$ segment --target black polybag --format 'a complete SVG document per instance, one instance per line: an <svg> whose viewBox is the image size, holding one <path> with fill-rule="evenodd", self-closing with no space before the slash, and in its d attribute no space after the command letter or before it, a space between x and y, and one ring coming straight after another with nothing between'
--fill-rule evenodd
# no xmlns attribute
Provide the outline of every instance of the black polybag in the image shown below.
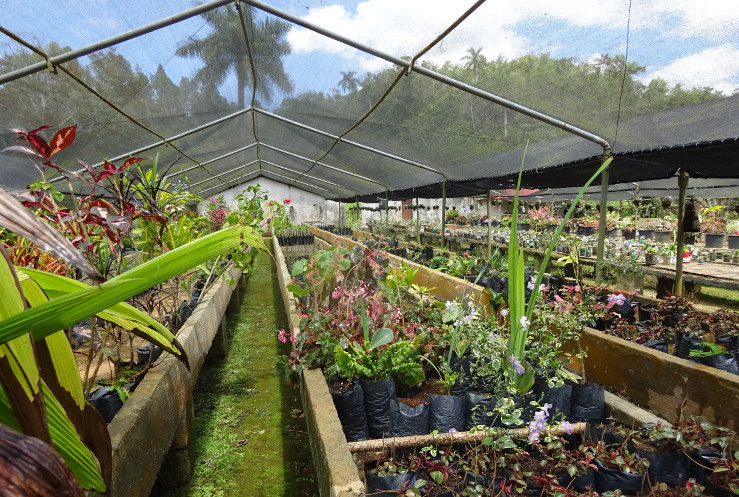
<svg viewBox="0 0 739 497"><path fill-rule="evenodd" d="M441 433L446 433L452 431L463 431L465 428L465 397L461 396L431 394L430 399L429 430Z"/></svg>
<svg viewBox="0 0 739 497"><path fill-rule="evenodd" d="M580 421L591 419L600 419L604 417L605 411L605 393L603 385L596 384L588 385L581 385L577 384L572 386L572 393L570 411L570 415L573 420Z"/></svg>
<svg viewBox="0 0 739 497"><path fill-rule="evenodd" d="M367 421L365 411L364 396L362 388L360 384L355 382L351 390L340 393L332 393L332 397L345 435L348 441L352 442L355 441L367 440L369 436Z"/></svg>
<svg viewBox="0 0 739 497"><path fill-rule="evenodd" d="M390 407L392 419L392 435L397 437L428 434L429 430L429 407L428 403L422 403L412 406L400 400L391 399L390 403Z"/></svg>
<svg viewBox="0 0 739 497"><path fill-rule="evenodd" d="M365 410L370 438L384 438L391 435L392 427L392 419L390 411L390 401L396 397L396 392L394 380L392 377L379 380L370 380L364 379L360 381L364 395Z"/></svg>

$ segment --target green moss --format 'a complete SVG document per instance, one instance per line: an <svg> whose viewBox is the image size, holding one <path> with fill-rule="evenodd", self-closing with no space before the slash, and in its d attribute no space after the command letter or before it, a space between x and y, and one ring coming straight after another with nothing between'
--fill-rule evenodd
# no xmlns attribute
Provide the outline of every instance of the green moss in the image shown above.
<svg viewBox="0 0 739 497"><path fill-rule="evenodd" d="M279 378L275 367L277 355L289 353L289 344L283 345L277 339L277 331L288 325L271 259L261 254L255 261L238 315L228 317L229 353L225 362L204 367L195 389L196 429L196 463L193 476L189 484L179 489L165 493L156 493L157 497L208 497L271 496L311 497L318 494L299 392L286 386Z"/></svg>

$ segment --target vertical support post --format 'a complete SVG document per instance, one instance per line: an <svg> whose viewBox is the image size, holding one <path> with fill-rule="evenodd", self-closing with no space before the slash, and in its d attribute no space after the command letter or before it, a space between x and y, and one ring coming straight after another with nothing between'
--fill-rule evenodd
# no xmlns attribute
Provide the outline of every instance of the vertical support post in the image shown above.
<svg viewBox="0 0 739 497"><path fill-rule="evenodd" d="M683 263L684 241L684 221L686 208L685 207L686 193L689 177L686 171L680 170L678 181L679 194L678 198L677 231L676 235L677 251L674 290L674 295L683 296Z"/></svg>
<svg viewBox="0 0 739 497"><path fill-rule="evenodd" d="M492 190L488 189L486 199L486 215L488 220L487 225L487 257L490 258L492 253L491 227L491 191Z"/></svg>
<svg viewBox="0 0 739 497"><path fill-rule="evenodd" d="M389 223L389 207L388 192L386 189L385 202L385 209L386 219L386 223Z"/></svg>
<svg viewBox="0 0 739 497"><path fill-rule="evenodd" d="M420 247L420 216L419 201L418 197L416 197L416 242Z"/></svg>
<svg viewBox="0 0 739 497"><path fill-rule="evenodd" d="M445 234L446 222L446 181L442 181L442 195L441 218L441 245L442 249L446 249L446 238Z"/></svg>
<svg viewBox="0 0 739 497"><path fill-rule="evenodd" d="M601 187L600 210L599 225L596 252L596 285L600 285L602 281L602 270L604 255L604 246L606 231L607 204L609 183L609 173L610 165L603 170L601 177Z"/></svg>

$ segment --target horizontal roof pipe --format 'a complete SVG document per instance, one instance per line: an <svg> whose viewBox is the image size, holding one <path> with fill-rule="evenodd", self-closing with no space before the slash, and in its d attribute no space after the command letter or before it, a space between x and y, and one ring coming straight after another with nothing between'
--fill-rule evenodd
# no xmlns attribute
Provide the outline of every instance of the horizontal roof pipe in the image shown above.
<svg viewBox="0 0 739 497"><path fill-rule="evenodd" d="M237 185L224 186L231 183L239 181L243 182L250 176L262 171L256 168L255 170L238 177L225 183L221 185L221 184L196 192L199 196L206 192L213 190L217 188L221 188L220 192L222 191L233 187Z"/></svg>
<svg viewBox="0 0 739 497"><path fill-rule="evenodd" d="M256 0L242 0L247 4L305 28L323 35L334 40L407 69L411 69L430 78L528 116L556 127L595 143L603 148L603 153L607 156L611 154L611 146L606 139L558 119L504 98L477 88L421 66L412 65L409 61L396 57L355 41L293 15Z"/></svg>
<svg viewBox="0 0 739 497"><path fill-rule="evenodd" d="M219 178L238 171L246 167L256 164L259 160L255 160L224 172L213 176L213 177L209 178L193 183L189 183L189 187L193 187L203 183L208 183L206 182L211 181L215 178Z"/></svg>
<svg viewBox="0 0 739 497"><path fill-rule="evenodd" d="M236 178L226 183L227 184L241 181L242 182L247 180L245 179L256 173L267 174L271 175L293 182L304 185L307 187L327 192L328 190L311 184L291 179L291 178L263 169L258 169L256 170ZM217 185L195 193L202 194L217 188L221 188L221 191L238 185L238 183L223 188L224 185ZM323 195L319 194L321 196L325 198Z"/></svg>
<svg viewBox="0 0 739 497"><path fill-rule="evenodd" d="M158 147L164 145L169 142L186 137L195 133L201 131L239 116L252 110L249 108L239 110L233 113L204 124L168 138L125 153L112 158L107 161L114 162ZM100 162L91 166L93 169L102 166L105 162ZM50 182L57 182L64 179L61 177L51 179ZM75 172L78 173L83 172L84 168Z"/></svg>
<svg viewBox="0 0 739 497"><path fill-rule="evenodd" d="M269 174L292 182L304 185L308 187L323 191L328 192L328 190L324 188L313 185L312 184L296 180L280 174L270 171L263 169L259 170L265 174Z"/></svg>
<svg viewBox="0 0 739 497"><path fill-rule="evenodd" d="M349 191L355 193L353 189L338 184L333 182L329 181L313 176L306 174L302 174L304 177L324 183L330 185ZM260 162L267 164L282 170L293 172L297 172L290 169L284 166L282 166L267 160L261 159Z"/></svg>
<svg viewBox="0 0 739 497"><path fill-rule="evenodd" d="M164 176L165 179L182 174L201 167L244 151L254 147L258 144L254 143L253 144L243 147L237 149L222 155L206 161L194 166L189 167L171 174Z"/></svg>
<svg viewBox="0 0 739 497"><path fill-rule="evenodd" d="M376 184L387 188L385 185L371 178L364 176L329 165L325 163L308 158L292 152L287 151L277 147L269 145L261 141L259 145L278 152L307 162L314 163L325 168L345 174L356 178Z"/></svg>
<svg viewBox="0 0 739 497"><path fill-rule="evenodd" d="M445 177L443 173L431 167L378 149L356 142L345 139L333 134L301 123L266 111L255 107L253 112L258 113L295 126L321 135L364 150L423 169Z"/></svg>
<svg viewBox="0 0 739 497"><path fill-rule="evenodd" d="M233 0L213 0L171 16L89 45L49 58L48 63L55 65L64 63L116 45L143 35L199 15L203 13L233 2ZM42 61L0 76L0 84L2 84L48 69L47 61Z"/></svg>

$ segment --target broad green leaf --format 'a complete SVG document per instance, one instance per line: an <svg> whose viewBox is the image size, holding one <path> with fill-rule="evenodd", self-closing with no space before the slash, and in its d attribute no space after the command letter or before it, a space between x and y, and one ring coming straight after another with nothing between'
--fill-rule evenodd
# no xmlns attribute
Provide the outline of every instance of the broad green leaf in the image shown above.
<svg viewBox="0 0 739 497"><path fill-rule="evenodd" d="M211 259L218 255L246 245L269 252L262 238L249 227L235 226L205 236L151 260L98 286L86 288L54 299L38 306L26 310L0 322L0 343L5 343L31 330L36 341L90 316L184 272L194 266Z"/></svg>
<svg viewBox="0 0 739 497"><path fill-rule="evenodd" d="M308 290L303 288L298 285L292 284L288 284L286 287L288 291L292 292L295 296L300 297L306 296L308 294Z"/></svg>
<svg viewBox="0 0 739 497"><path fill-rule="evenodd" d="M371 342L369 346L369 350L372 350L383 345L390 343L393 339L393 333L391 329L387 328L381 328L375 332L372 336Z"/></svg>
<svg viewBox="0 0 739 497"><path fill-rule="evenodd" d="M291 270L291 276L294 277L304 272L308 261L305 259L301 259L293 263Z"/></svg>

